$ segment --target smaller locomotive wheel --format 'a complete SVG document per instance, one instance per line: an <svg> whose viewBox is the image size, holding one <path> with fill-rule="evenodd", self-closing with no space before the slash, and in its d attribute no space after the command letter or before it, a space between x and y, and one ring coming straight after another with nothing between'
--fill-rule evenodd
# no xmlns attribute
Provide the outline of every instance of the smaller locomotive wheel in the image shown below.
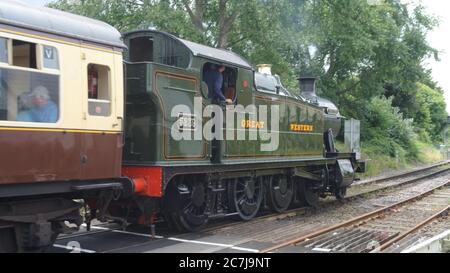
<svg viewBox="0 0 450 273"><path fill-rule="evenodd" d="M308 206L316 208L319 206L320 194L317 192L312 188L312 184L302 180L298 184L298 192L301 205Z"/></svg>
<svg viewBox="0 0 450 273"><path fill-rule="evenodd" d="M267 197L268 204L272 211L280 213L286 211L290 206L293 200L294 192L294 184L291 179L284 176L273 176L269 178Z"/></svg>
<svg viewBox="0 0 450 273"><path fill-rule="evenodd" d="M242 220L246 221L250 220L256 216L261 206L264 197L263 180L259 178L255 180L256 179L250 178L239 178L232 182L229 189L229 194L230 206L233 210L237 212L239 216Z"/></svg>
<svg viewBox="0 0 450 273"><path fill-rule="evenodd" d="M174 181L170 184L166 195L164 208L166 219L172 227L182 232L191 232L199 230L207 224L208 220L207 210L208 194L208 189L205 183L201 181L187 181L181 178Z"/></svg>

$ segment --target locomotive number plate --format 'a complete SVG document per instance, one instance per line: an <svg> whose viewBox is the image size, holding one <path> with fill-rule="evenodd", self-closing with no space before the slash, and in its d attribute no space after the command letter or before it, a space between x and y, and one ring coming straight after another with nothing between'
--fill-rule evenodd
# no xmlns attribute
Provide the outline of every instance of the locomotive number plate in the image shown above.
<svg viewBox="0 0 450 273"><path fill-rule="evenodd" d="M189 131L193 131L197 129L197 119L196 115L181 113L179 113L178 116L177 126L179 131L184 131L188 130Z"/></svg>

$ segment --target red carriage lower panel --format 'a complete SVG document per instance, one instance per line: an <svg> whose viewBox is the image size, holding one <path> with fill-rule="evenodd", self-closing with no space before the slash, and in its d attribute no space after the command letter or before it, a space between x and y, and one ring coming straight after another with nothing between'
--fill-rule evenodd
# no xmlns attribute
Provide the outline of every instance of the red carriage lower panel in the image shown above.
<svg viewBox="0 0 450 273"><path fill-rule="evenodd" d="M88 180L120 177L120 172L122 153L122 134L114 133L48 130L42 129L28 130L15 128L11 129L0 128L0 184L7 184L75 180Z"/></svg>

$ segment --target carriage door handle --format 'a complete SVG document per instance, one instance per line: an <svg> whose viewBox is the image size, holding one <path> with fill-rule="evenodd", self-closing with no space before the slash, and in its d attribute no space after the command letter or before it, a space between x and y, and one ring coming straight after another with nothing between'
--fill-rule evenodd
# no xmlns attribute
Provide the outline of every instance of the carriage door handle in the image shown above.
<svg viewBox="0 0 450 273"><path fill-rule="evenodd" d="M117 121L120 121L112 124L114 125L112 125L114 128L119 126L120 124L123 131L124 127L122 126L124 125L124 121L123 117L117 117Z"/></svg>

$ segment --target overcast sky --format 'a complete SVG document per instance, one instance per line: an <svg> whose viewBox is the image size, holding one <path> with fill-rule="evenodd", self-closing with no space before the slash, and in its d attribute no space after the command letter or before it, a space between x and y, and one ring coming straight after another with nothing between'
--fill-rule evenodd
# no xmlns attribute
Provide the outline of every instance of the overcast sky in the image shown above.
<svg viewBox="0 0 450 273"><path fill-rule="evenodd" d="M440 57L441 61L436 63L433 59L429 61L429 67L432 68L434 78L444 90L447 103L447 110L450 114L450 15L449 11L450 7L450 1L446 0L423 0L422 2L428 9L428 11L436 16L440 19L440 27L430 34L428 38L432 46L441 52Z"/></svg>
<svg viewBox="0 0 450 273"><path fill-rule="evenodd" d="M43 6L44 5L52 1L48 0L20 0L22 1L30 4L39 5Z"/></svg>
<svg viewBox="0 0 450 273"><path fill-rule="evenodd" d="M441 23L439 28L429 35L429 40L432 46L441 51L441 62L436 62L433 60L429 60L428 63L429 67L433 69L433 74L434 78L445 91L445 95L447 103L447 109L450 114L450 11L450 1L446 0L404 0L405 2L410 1L417 3L421 1L423 5L427 7L428 11L440 19ZM30 4L43 5L52 1L48 0L21 0Z"/></svg>

